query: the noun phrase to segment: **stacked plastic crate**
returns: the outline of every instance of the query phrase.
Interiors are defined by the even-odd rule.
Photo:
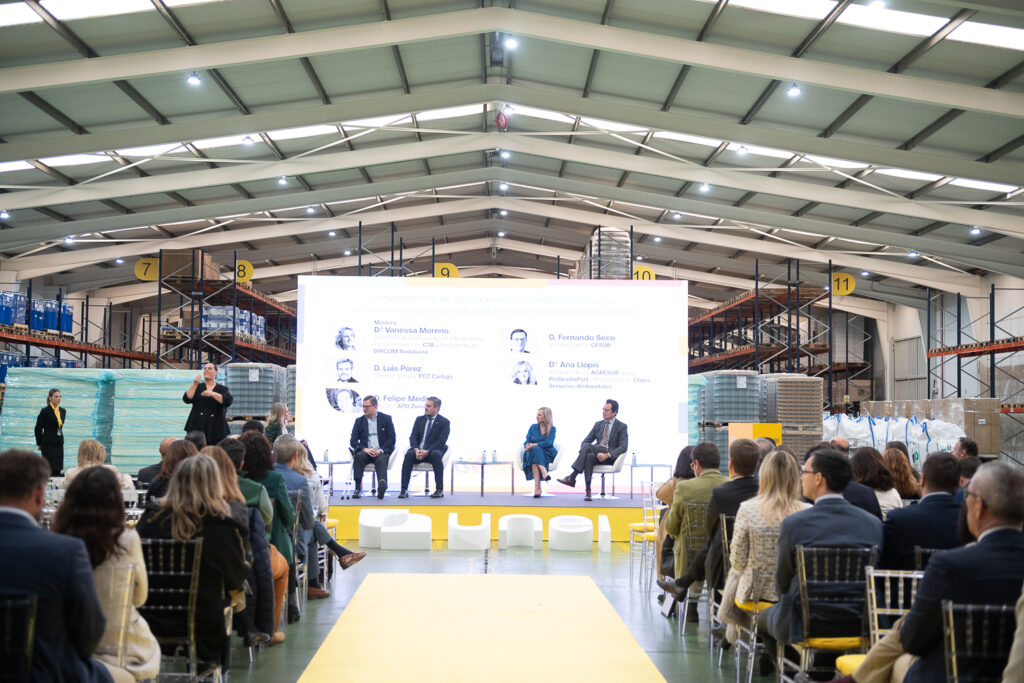
[[[294,416],[296,412],[295,406],[296,384],[296,366],[293,364],[286,367],[287,383],[287,405],[291,414]]]
[[[733,422],[757,422],[760,417],[760,383],[758,375],[755,371],[736,370],[723,370],[704,373],[706,383],[703,391],[704,396],[701,408],[702,414],[698,416],[700,427],[700,441],[713,441],[717,445],[722,456],[720,468],[723,473],[728,472],[728,423]]]
[[[267,418],[274,403],[283,401],[286,397],[286,372],[284,367],[267,363],[231,363],[226,366],[227,378],[226,384],[233,396],[233,404],[227,411],[229,415],[240,417]]]
[[[702,395],[706,380],[703,375],[688,375],[688,382],[687,410],[688,416],[688,434],[687,443],[694,446],[699,440],[699,417],[702,412],[700,402],[701,404]]]
[[[789,446],[800,456],[811,446],[822,439],[823,378],[794,373],[766,375],[763,379],[762,404],[763,402],[762,421],[772,423],[782,423],[782,442]]]

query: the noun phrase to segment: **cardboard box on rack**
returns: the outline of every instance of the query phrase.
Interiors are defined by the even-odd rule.
[[[198,253],[194,258],[192,250],[182,250],[178,251],[164,250],[162,254],[161,269],[161,276],[182,280],[186,280],[192,277],[199,280],[200,274],[204,280],[221,280],[219,265],[214,262],[209,254],[202,252],[201,262]]]

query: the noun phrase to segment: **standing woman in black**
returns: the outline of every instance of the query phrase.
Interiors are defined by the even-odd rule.
[[[48,391],[47,404],[39,413],[34,430],[37,446],[42,455],[50,464],[52,476],[60,476],[63,468],[64,460],[64,444],[63,427],[66,416],[66,410],[59,406],[61,399],[61,393],[59,389],[53,388]]]
[[[196,430],[204,432],[208,444],[217,444],[230,434],[226,418],[226,409],[232,404],[233,398],[226,386],[216,383],[217,369],[213,363],[207,363],[203,368],[201,375],[197,375],[183,396],[183,402],[193,405],[185,426],[185,432]]]

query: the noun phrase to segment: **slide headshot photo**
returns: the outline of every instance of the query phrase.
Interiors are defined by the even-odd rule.
[[[512,383],[524,385],[536,385],[537,381],[533,367],[528,361],[519,361],[513,366],[512,377]]]
[[[327,388],[326,393],[328,402],[333,409],[340,412],[354,412],[361,411],[361,401],[359,393],[351,389],[337,388]]]
[[[510,351],[517,353],[530,353],[526,348],[528,335],[524,329],[514,329],[510,335]]]
[[[335,344],[337,348],[348,351],[355,350],[355,332],[351,327],[343,326],[337,332],[335,340]]]
[[[344,358],[337,361],[335,365],[338,382],[354,383],[359,381],[353,377],[354,361],[348,358]]]

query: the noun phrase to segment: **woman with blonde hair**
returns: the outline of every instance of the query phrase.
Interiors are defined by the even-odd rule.
[[[224,493],[224,487],[217,463],[206,453],[182,459],[172,474],[167,493],[156,509],[148,509],[135,527],[141,537],[182,541],[200,538],[204,540],[200,563],[195,627],[198,655],[203,662],[223,662],[228,643],[225,627],[225,609],[231,605],[230,592],[240,590],[250,570],[248,529],[233,518]],[[180,635],[183,625],[180,614],[152,613],[149,620],[154,635]]]
[[[759,472],[759,495],[742,503],[737,514],[730,549],[730,567],[718,616],[727,626],[727,639],[735,643],[738,625],[749,623],[749,616],[736,606],[735,602],[777,601],[779,597],[774,580],[777,565],[779,529],[783,518],[810,507],[801,500],[801,467],[793,455],[777,450],[770,453],[762,463]]]
[[[887,448],[882,454],[884,462],[889,469],[893,482],[893,486],[897,491],[902,499],[921,499],[920,483],[904,453],[897,448]]]
[[[551,480],[547,469],[554,460],[557,450],[554,445],[556,430],[553,424],[552,411],[547,407],[540,407],[536,415],[536,423],[529,428],[523,447],[523,457],[522,462],[526,480],[533,480],[535,484],[534,489],[534,498],[541,498],[541,482]]]
[[[98,441],[89,439],[81,442],[79,446],[77,458],[78,466],[66,471],[63,483],[63,487],[67,489],[74,477],[84,470],[91,467],[102,466],[112,471],[118,479],[119,485],[122,490],[134,490],[135,486],[130,475],[121,473],[115,466],[105,464],[106,454],[104,446]]]
[[[285,433],[289,433],[288,427],[291,417],[288,407],[285,403],[279,402],[273,404],[263,433],[272,445],[277,437]]]

